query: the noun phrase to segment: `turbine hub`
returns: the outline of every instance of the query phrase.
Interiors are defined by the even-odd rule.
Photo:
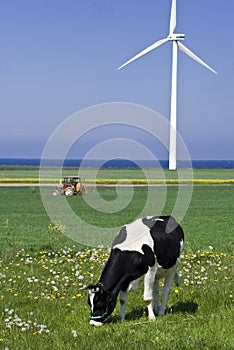
[[[185,36],[185,34],[178,34],[172,33],[174,34],[169,34],[168,36],[169,40],[174,41],[174,40],[179,41],[180,41],[184,40]]]

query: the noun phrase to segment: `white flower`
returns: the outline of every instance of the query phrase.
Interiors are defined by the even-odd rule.
[[[73,337],[77,337],[78,335],[76,330],[72,330],[71,332],[73,336]]]

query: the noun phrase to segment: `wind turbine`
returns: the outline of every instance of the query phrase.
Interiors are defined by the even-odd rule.
[[[178,34],[174,33],[176,25],[176,0],[172,0],[170,21],[169,32],[168,36],[154,43],[139,53],[117,68],[118,70],[122,68],[146,54],[164,44],[169,41],[171,41],[173,46],[172,53],[172,69],[171,92],[171,99],[170,122],[170,129],[169,152],[169,170],[176,170],[176,141],[177,107],[177,64],[178,48],[184,53],[214,73],[216,74],[218,73],[180,42],[185,39],[185,34]]]

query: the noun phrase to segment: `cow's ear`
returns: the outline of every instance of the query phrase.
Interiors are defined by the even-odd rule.
[[[96,285],[95,285],[89,284],[91,285],[86,285],[80,288],[80,290],[91,290],[96,289]]]
[[[99,291],[99,287],[97,285],[89,284],[91,285],[84,286],[79,289],[82,290],[88,290],[94,292],[98,292]]]
[[[88,290],[89,288],[89,286],[84,286],[79,289],[80,290]]]

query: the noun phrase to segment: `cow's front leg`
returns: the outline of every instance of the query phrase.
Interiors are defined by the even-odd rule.
[[[149,269],[145,276],[144,281],[144,301],[146,302],[148,311],[148,316],[149,320],[155,320],[155,315],[153,309],[153,295],[154,285],[156,270],[155,266],[154,266],[150,268]]]
[[[125,320],[125,313],[126,305],[128,297],[128,295],[127,291],[122,291],[121,289],[120,294],[120,306],[119,319],[121,320]]]

